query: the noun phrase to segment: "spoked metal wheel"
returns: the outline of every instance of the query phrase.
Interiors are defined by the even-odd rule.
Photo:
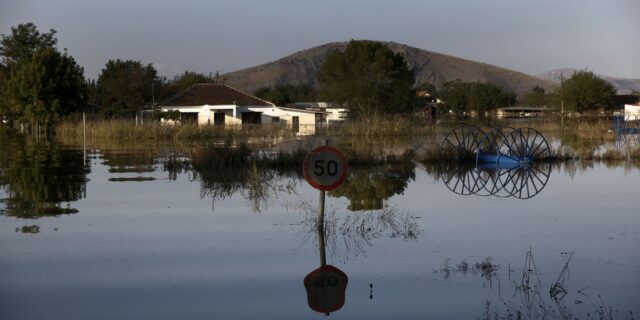
[[[515,189],[513,185],[512,181],[513,174],[516,168],[498,168],[488,171],[490,175],[484,188],[486,192],[493,196],[504,198],[510,197],[512,196],[511,192]]]
[[[446,186],[452,191],[457,194],[464,195],[468,195],[475,194],[484,188],[487,181],[481,174],[480,170],[478,168],[470,166],[464,166],[454,165],[446,168],[446,170],[442,173],[441,177]]]
[[[479,128],[475,126],[463,125],[450,131],[445,138],[441,146],[441,151],[446,159],[454,159],[457,163],[472,162],[476,161],[476,156],[481,140],[486,139],[486,134]]]
[[[543,135],[535,129],[529,128],[522,128],[511,131],[507,136],[506,142],[501,145],[500,150],[501,155],[518,161],[522,164],[527,164],[533,161],[543,161],[548,160],[551,156],[551,151],[547,142]]]
[[[499,158],[502,146],[506,144],[507,138],[504,132],[510,133],[513,129],[508,127],[503,129],[493,128],[487,132],[479,144],[478,151],[476,157],[476,164],[491,163],[497,163]]]
[[[520,166],[509,170],[509,174],[505,176],[506,179],[502,181],[503,185],[503,189],[506,194],[519,199],[529,199],[541,192],[548,182],[551,171],[551,164],[547,163],[539,163],[531,166]]]

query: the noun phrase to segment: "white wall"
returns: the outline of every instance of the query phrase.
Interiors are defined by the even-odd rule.
[[[629,121],[640,120],[640,105],[625,105],[624,114],[624,118]]]
[[[328,121],[342,121],[346,120],[346,115],[347,109],[345,108],[327,108],[326,111],[330,113],[327,118]]]
[[[314,134],[316,121],[314,112],[306,111],[287,110],[272,106],[248,106],[226,105],[219,105],[213,106],[206,105],[202,106],[168,107],[161,107],[162,111],[172,111],[176,110],[183,112],[198,113],[198,125],[214,125],[214,118],[215,110],[224,110],[233,109],[233,116],[225,116],[225,126],[242,125],[242,112],[261,112],[261,124],[271,124],[285,126],[291,128],[293,123],[293,117],[298,117],[299,121],[299,134]],[[162,123],[174,124],[173,121],[163,119]],[[279,117],[281,121],[274,123],[273,121],[273,117]],[[338,111],[333,116],[338,119]],[[328,120],[333,115],[326,115]],[[333,109],[336,110],[344,110],[345,109]]]

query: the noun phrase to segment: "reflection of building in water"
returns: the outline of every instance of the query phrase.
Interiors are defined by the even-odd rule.
[[[350,202],[348,210],[352,211],[375,210],[379,210],[387,207],[388,199],[397,194],[401,194],[407,187],[410,180],[415,180],[415,165],[411,163],[389,165],[361,167],[355,167],[351,168],[348,176],[342,186],[328,193],[333,197],[346,197]]]
[[[0,134],[0,189],[4,189],[9,197],[0,200],[5,207],[0,209],[0,213],[21,218],[35,218],[76,213],[78,210],[71,207],[71,202],[78,200],[86,196],[86,176],[89,172],[89,166],[85,165],[82,150],[61,150],[56,143],[32,142],[19,137],[9,137]]]

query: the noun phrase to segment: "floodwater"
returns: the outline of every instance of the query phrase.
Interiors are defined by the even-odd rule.
[[[640,169],[620,163],[572,163],[542,167],[526,172],[496,171],[405,163],[352,167],[344,185],[326,194],[326,211],[321,235],[317,223],[320,193],[305,181],[299,168],[264,169],[258,166],[226,167],[169,147],[152,150],[128,147],[96,148],[86,151],[50,143],[28,143],[20,138],[2,136],[0,150],[0,319],[301,319],[328,318],[345,319],[433,318],[438,319],[632,319],[640,313]],[[343,272],[321,281],[317,276],[305,287],[305,277],[320,266],[323,248],[327,263]]]

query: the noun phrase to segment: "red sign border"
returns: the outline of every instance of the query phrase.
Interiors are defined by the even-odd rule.
[[[334,190],[342,184],[346,178],[348,171],[348,162],[345,156],[336,147],[324,145],[315,148],[308,153],[304,160],[303,164],[303,168],[304,176],[308,183],[313,187],[320,190],[327,191]],[[343,172],[339,178],[337,182],[331,185],[327,186],[322,185],[312,179],[309,173],[309,168],[307,164],[312,156],[324,151],[329,152],[336,154],[344,166]]]
[[[317,312],[327,313],[334,312],[340,309],[344,306],[345,302],[345,295],[346,289],[348,285],[348,276],[341,270],[331,265],[326,265],[318,268],[309,273],[304,279],[303,283],[307,292],[307,298],[309,307],[313,310]],[[345,281],[344,285],[341,286],[339,292],[340,294],[338,298],[342,303],[332,308],[318,308],[312,305],[311,297],[309,296],[308,287],[310,287],[310,282],[312,277],[321,272],[335,272],[342,275],[344,277]]]

